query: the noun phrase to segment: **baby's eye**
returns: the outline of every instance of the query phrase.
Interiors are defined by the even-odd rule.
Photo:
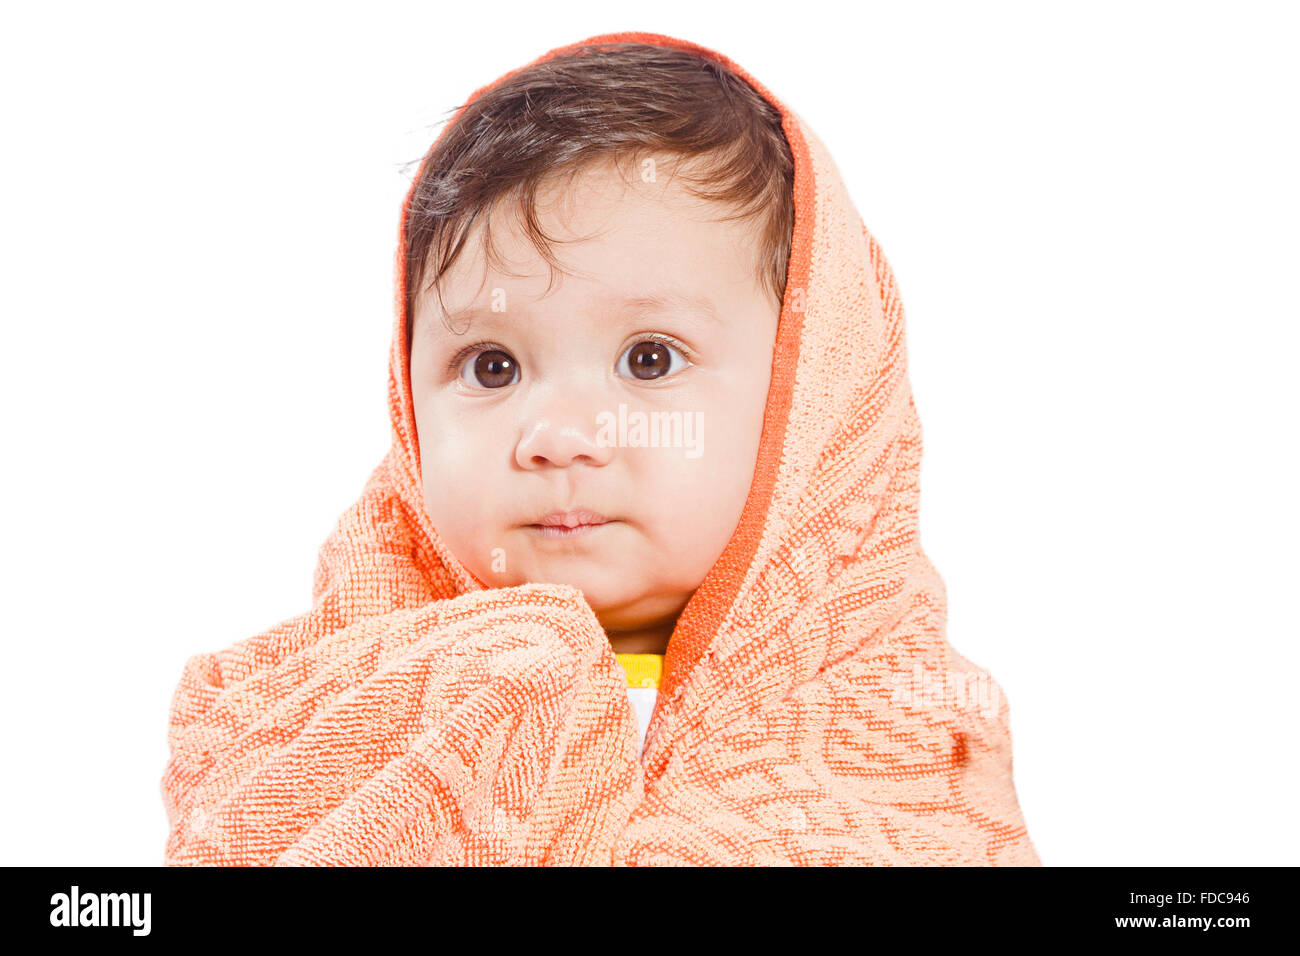
[[[496,389],[515,383],[519,376],[518,364],[514,358],[502,350],[495,348],[490,348],[478,352],[466,360],[461,368],[460,379],[470,385],[490,389]]]
[[[629,368],[632,377],[642,380],[654,380],[680,370],[690,363],[680,351],[662,340],[654,339],[644,339],[630,346],[616,364],[616,371],[621,373],[625,366]]]

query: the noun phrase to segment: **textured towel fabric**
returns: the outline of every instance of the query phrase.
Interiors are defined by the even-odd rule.
[[[188,660],[173,700],[162,789],[169,825],[167,864],[1038,864],[1014,791],[1008,707],[998,685],[946,642],[946,590],[917,538],[921,432],[907,377],[904,313],[888,262],[863,223],[831,158],[810,128],[740,67],[714,51],[654,33],[595,36],[583,43],[644,42],[690,50],[729,66],[779,109],[795,158],[796,223],[760,449],[750,494],[734,536],[681,615],[669,645],[643,755],[622,667],[580,590],[550,583],[488,589],[451,556],[424,512],[405,350],[401,251],[388,385],[393,446],[320,551],[310,610],[248,640]]]

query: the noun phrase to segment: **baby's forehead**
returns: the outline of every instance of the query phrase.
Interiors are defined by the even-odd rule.
[[[756,290],[763,291],[764,259],[761,223],[723,203],[683,194],[683,188],[627,181],[621,173],[588,173],[586,177],[560,178],[528,208],[521,199],[494,207],[468,225],[447,266],[414,304],[420,321],[431,314],[457,330],[470,320],[492,321],[493,317],[526,315],[535,309],[544,314],[546,297],[555,293],[561,308],[603,311],[620,315],[674,314],[681,321],[716,323]]]

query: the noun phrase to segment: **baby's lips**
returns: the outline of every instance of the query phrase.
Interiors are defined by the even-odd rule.
[[[584,508],[573,508],[563,511],[553,511],[538,518],[530,524],[545,526],[560,526],[572,528],[581,525],[606,524],[610,519],[598,512]]]

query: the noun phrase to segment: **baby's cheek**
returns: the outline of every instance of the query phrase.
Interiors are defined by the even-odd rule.
[[[697,459],[679,458],[669,468],[661,469],[658,485],[654,490],[652,512],[657,515],[658,542],[689,577],[701,562],[711,566],[715,551],[719,550],[717,539],[722,535],[724,544],[734,523],[728,516],[733,495],[728,475],[719,473],[722,461],[718,455],[710,454]]]
[[[758,437],[740,421],[719,421],[720,415],[709,420],[716,425],[710,432],[706,426],[701,444],[703,452],[698,459],[685,461],[690,471],[684,480],[690,487],[684,489],[682,497],[692,503],[692,525],[696,530],[696,547],[701,562],[710,567],[731,538],[743,512],[755,469]]]
[[[430,515],[439,531],[446,537],[463,547],[472,544],[484,530],[478,513],[483,501],[465,493],[465,489],[458,484],[442,482],[425,498]]]
[[[441,522],[435,518],[433,524],[444,544],[459,563],[482,580],[488,581],[494,578],[493,568],[494,562],[493,543],[477,523],[465,520],[466,514],[462,512],[441,512]]]

